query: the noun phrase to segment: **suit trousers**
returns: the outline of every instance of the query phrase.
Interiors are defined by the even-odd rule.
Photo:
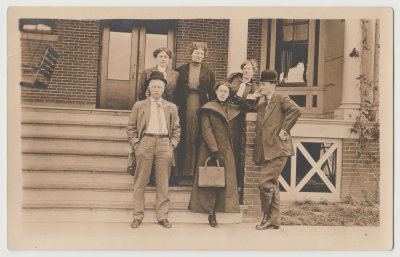
[[[288,157],[286,156],[284,157],[278,157],[268,161],[264,161],[261,168],[261,173],[259,179],[259,183],[261,206],[261,212],[265,213],[270,219],[270,223],[279,227],[280,223],[280,206],[279,183],[279,177],[287,161]]]
[[[168,183],[170,174],[170,170],[173,153],[173,148],[169,138],[162,138],[150,137],[145,135],[135,149],[135,152],[137,160],[136,174],[134,179],[133,194],[133,219],[143,219],[144,215],[145,200],[144,195],[145,188],[149,181],[152,167],[154,161],[155,174],[156,178],[156,192],[155,207],[156,217],[158,221],[168,218],[168,214],[170,203],[168,192]]]

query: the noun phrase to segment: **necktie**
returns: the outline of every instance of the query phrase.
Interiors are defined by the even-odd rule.
[[[237,94],[238,96],[242,97],[246,87],[246,83],[242,83],[239,87]]]
[[[158,134],[161,134],[163,131],[162,123],[161,110],[162,106],[161,102],[156,102],[157,108],[158,125]]]

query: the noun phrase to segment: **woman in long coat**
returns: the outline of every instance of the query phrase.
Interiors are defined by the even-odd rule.
[[[215,212],[222,212],[235,213],[239,212],[239,197],[237,189],[236,168],[235,158],[233,150],[233,139],[238,136],[234,130],[237,125],[238,120],[241,110],[239,106],[226,102],[230,92],[226,82],[219,82],[216,86],[216,91],[217,99],[207,103],[200,108],[199,113],[201,121],[201,127],[202,137],[199,150],[195,178],[189,205],[189,209],[195,212],[208,213],[210,226],[217,227]],[[199,188],[198,183],[199,176],[198,173],[199,165],[204,166],[205,160],[211,156],[225,166],[225,172],[226,186],[223,188]]]
[[[178,68],[179,76],[175,93],[175,102],[179,109],[179,114],[181,125],[181,142],[178,148],[178,165],[179,175],[182,179],[180,184],[191,184],[194,173],[197,152],[197,148],[200,136],[199,131],[200,123],[199,125],[198,112],[199,108],[207,102],[216,98],[214,89],[215,79],[214,73],[205,65],[202,62],[207,51],[207,47],[206,43],[200,42],[192,42],[191,53],[192,61]]]

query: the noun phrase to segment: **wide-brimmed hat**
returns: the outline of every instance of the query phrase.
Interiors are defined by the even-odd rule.
[[[148,86],[151,80],[160,80],[164,82],[164,86],[168,85],[167,84],[167,81],[166,81],[162,72],[157,71],[153,71],[150,75],[150,76],[145,82],[145,88],[147,89]]]
[[[267,70],[263,70],[261,74],[261,78],[260,82],[279,82],[278,77],[277,71],[268,69]]]

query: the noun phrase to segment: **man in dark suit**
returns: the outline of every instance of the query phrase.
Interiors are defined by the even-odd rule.
[[[261,206],[261,210],[264,214],[261,223],[256,226],[257,230],[272,229],[278,229],[280,225],[280,208],[279,185],[279,177],[287,161],[288,157],[294,154],[290,131],[301,114],[300,107],[287,96],[275,92],[276,85],[279,81],[276,71],[272,70],[264,70],[261,74],[260,88],[257,92],[260,96],[260,100],[257,106],[257,119],[256,136],[255,161],[262,165],[259,183]]]
[[[180,138],[180,129],[178,113],[176,105],[161,98],[167,82],[161,72],[154,71],[146,81],[145,86],[149,88],[150,96],[145,100],[136,102],[133,107],[128,122],[127,131],[128,139],[136,156],[136,169],[134,181],[133,200],[133,221],[130,227],[138,229],[144,216],[144,193],[146,185],[148,184],[153,163],[154,162],[156,181],[156,197],[155,206],[156,216],[159,224],[169,229],[172,226],[168,220],[168,213],[170,201],[168,195],[168,182],[170,174],[170,165],[175,165],[174,160],[174,150],[178,145]]]

